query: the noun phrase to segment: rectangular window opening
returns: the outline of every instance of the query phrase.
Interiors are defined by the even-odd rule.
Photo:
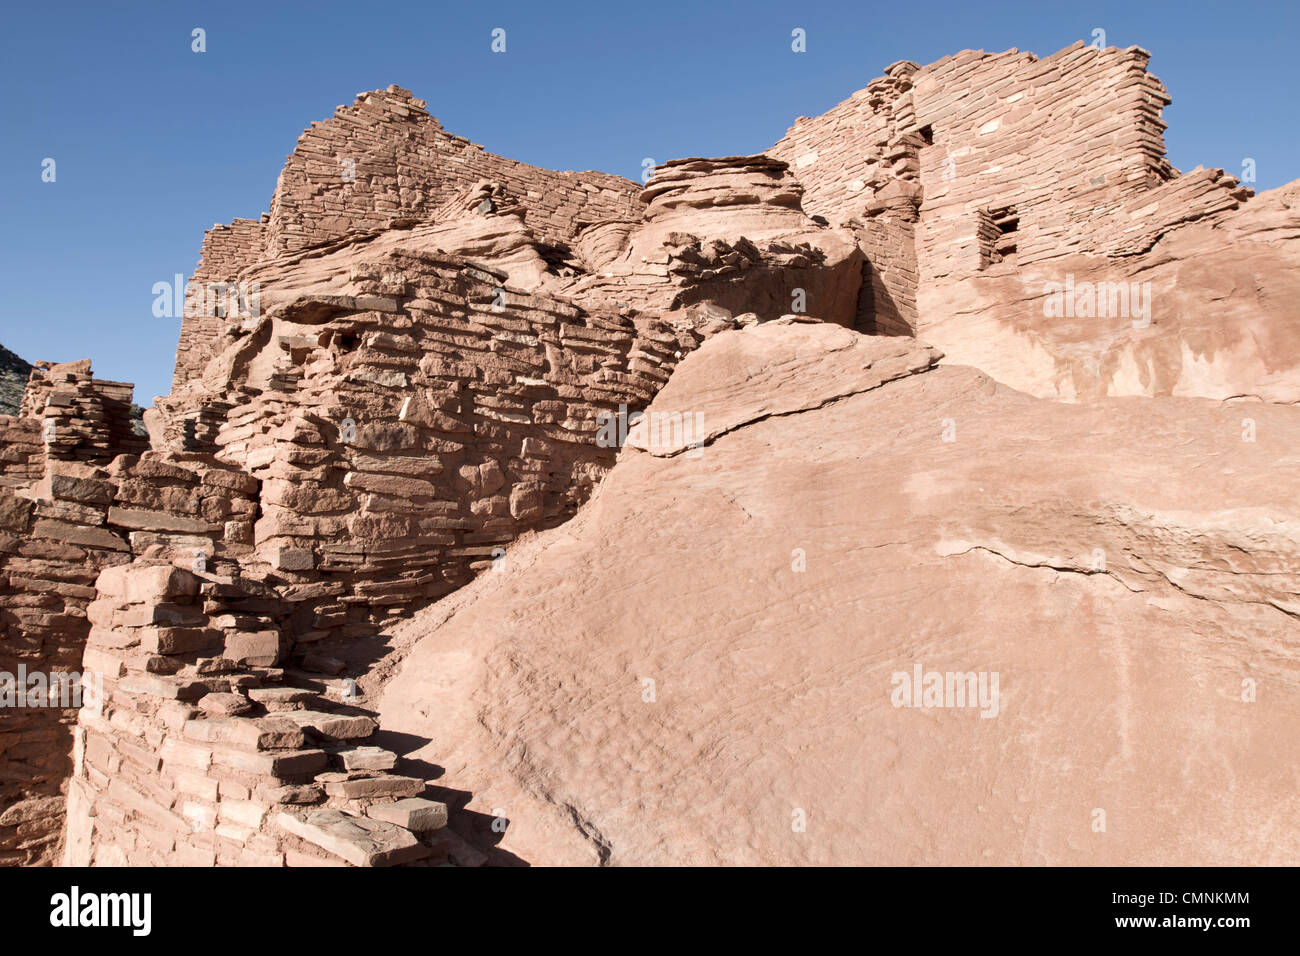
[[[1015,205],[980,210],[978,225],[981,257],[981,268],[1009,260],[1014,260],[1017,251],[1019,214]]]

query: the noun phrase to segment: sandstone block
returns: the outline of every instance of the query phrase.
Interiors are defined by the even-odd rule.
[[[310,549],[278,547],[271,550],[270,563],[278,570],[304,571],[313,568],[315,562],[313,553]]]
[[[367,809],[367,814],[373,818],[390,822],[416,833],[428,832],[442,828],[447,824],[448,811],[445,803],[438,802],[419,797],[403,798],[390,803],[378,803],[370,805]]]
[[[396,754],[378,747],[368,746],[337,748],[329,750],[336,764],[346,771],[357,770],[392,770],[397,762]]]
[[[228,717],[186,721],[182,732],[186,738],[203,742],[234,745],[250,750],[296,749],[302,747],[305,741],[303,731],[297,725],[279,718],[270,717],[257,719]]]
[[[328,762],[328,755],[322,750],[305,750],[280,753],[266,752],[250,752],[242,750],[216,747],[212,752],[212,764],[259,775],[284,779],[303,777],[320,771]]]
[[[277,631],[265,631],[228,633],[225,637],[224,657],[237,663],[253,666],[274,666],[281,660],[282,646],[282,635]]]
[[[417,796],[425,790],[425,782],[417,778],[383,774],[379,775],[338,780],[323,780],[324,775],[318,776],[317,781],[323,783],[326,795],[348,799],[374,799],[408,797]],[[351,776],[350,773],[338,776]]]
[[[210,717],[223,717],[234,716],[246,713],[253,708],[251,703],[244,695],[229,693],[217,693],[207,695],[198,701],[198,708]]]
[[[375,867],[396,865],[426,858],[431,851],[419,842],[410,832],[388,822],[347,815],[336,810],[317,810],[301,818],[283,810],[274,818],[281,828],[357,866]]]
[[[124,508],[113,506],[108,509],[107,521],[110,525],[131,530],[159,531],[195,534],[203,534],[220,530],[221,525],[193,518],[157,511]]]
[[[285,711],[281,718],[299,727],[311,729],[324,736],[337,739],[361,739],[371,736],[377,728],[376,722],[370,717],[326,713],[307,710]]]
[[[517,485],[511,491],[509,500],[510,514],[517,520],[523,522],[530,522],[540,519],[544,513],[543,497],[539,487],[527,485]]]
[[[286,687],[272,687],[268,688],[253,688],[248,691],[248,697],[253,701],[264,706],[268,712],[281,712],[301,709],[307,704],[317,700],[319,695],[312,691]]]
[[[139,637],[141,649],[148,653],[164,655],[178,655],[221,648],[223,643],[223,633],[218,629],[206,627],[178,627],[150,626],[139,628],[135,632]]]

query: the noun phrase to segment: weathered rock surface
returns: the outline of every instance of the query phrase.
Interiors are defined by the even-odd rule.
[[[972,369],[942,366],[881,384],[846,396],[840,355],[879,348],[878,339],[843,348],[844,330],[799,325],[722,333],[693,354],[653,406],[706,407],[726,392],[741,406],[768,409],[786,401],[786,381],[750,377],[748,368],[799,364],[803,392],[836,400],[788,414],[742,415],[695,458],[626,451],[589,506],[575,520],[511,550],[505,574],[487,574],[405,626],[418,642],[381,698],[382,725],[430,740],[417,754],[448,768],[440,784],[473,792],[472,807],[510,820],[500,846],[534,863],[1253,864],[1296,860],[1296,748],[1288,729],[1300,700],[1294,644],[1300,607],[1300,530],[1292,498],[1300,424],[1293,408],[1180,399],[1113,399],[1071,407],[1012,392]],[[935,671],[998,675],[998,698],[984,707],[893,707],[893,675]],[[1242,441],[1245,416],[1254,419],[1254,442]]]
[[[918,334],[942,349],[951,362],[977,366],[997,380],[1033,394],[1072,401],[1108,395],[1180,395],[1216,398],[1248,397],[1284,404],[1300,404],[1300,188],[1300,182],[1264,194],[1214,223],[1192,223],[1162,236],[1148,252],[1128,257],[1069,256],[1051,263],[990,269],[985,274],[923,288],[920,296],[926,312]],[[1073,305],[1065,293],[1076,289]]]

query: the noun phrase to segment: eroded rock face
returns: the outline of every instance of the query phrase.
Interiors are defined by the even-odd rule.
[[[1290,644],[1300,606],[1300,527],[1277,482],[1290,486],[1300,425],[1292,408],[1251,404],[1256,441],[1242,441],[1243,406],[1188,399],[1113,399],[1072,407],[1012,392],[972,369],[930,366],[930,353],[888,354],[891,342],[824,326],[785,325],[719,334],[689,358],[649,410],[717,409],[720,394],[736,398],[699,456],[626,450],[592,502],[574,521],[510,551],[506,573],[487,575],[407,625],[416,644],[379,706],[384,726],[430,740],[417,754],[448,768],[441,785],[474,793],[471,808],[510,819],[501,847],[533,863],[689,864],[1181,864],[1287,862],[1300,850],[1288,821],[1297,809],[1288,725],[1298,703]],[[916,672],[973,675],[967,706],[894,706]],[[791,401],[785,375],[750,376],[750,368],[792,368],[804,397]],[[874,365],[890,360],[907,373],[881,382]]]

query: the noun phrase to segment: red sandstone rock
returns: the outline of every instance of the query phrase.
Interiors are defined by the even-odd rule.
[[[510,818],[501,847],[533,863],[696,864],[1177,864],[1286,862],[1300,850],[1287,820],[1300,808],[1288,778],[1287,727],[1296,706],[1282,649],[1300,606],[1295,510],[1277,497],[1277,481],[1300,438],[1295,409],[1183,399],[1117,399],[1071,407],[1011,392],[974,370],[940,366],[880,384],[863,368],[859,393],[846,396],[841,329],[789,325],[718,335],[690,357],[651,408],[713,408],[723,394],[756,410],[780,410],[792,383],[751,370],[789,367],[807,399],[785,414],[742,414],[696,458],[625,452],[591,504],[571,522],[510,550],[508,574],[488,574],[405,625],[395,641],[417,640],[379,702],[383,727],[430,740],[411,756],[447,767],[442,784],[474,794],[468,809]],[[1000,697],[982,706],[894,707],[895,677],[919,666],[926,671],[1000,675]],[[1255,442],[1242,442],[1243,407],[1256,422]]]
[[[424,780],[392,774],[397,754],[371,744],[379,696],[384,727],[430,736],[427,754],[485,812],[509,814],[508,849],[533,862],[1217,862],[1287,858],[1294,846],[1276,824],[1295,803],[1256,741],[1281,736],[1286,680],[1275,673],[1297,604],[1287,462],[1300,390],[1293,311],[1300,240],[1296,184],[1257,197],[1219,169],[1180,173],[1165,159],[1159,110],[1169,99],[1141,51],[1075,46],[1048,57],[966,51],[925,67],[903,60],[823,117],[799,120],[767,154],[670,160],[644,186],[600,173],[556,173],[505,160],[447,133],[405,89],[368,92],[301,136],[264,217],[210,229],[187,298],[172,393],[146,414],[147,444],[130,429],[131,385],[94,379],[89,361],[35,364],[18,416],[0,420],[0,667],[84,668],[104,677],[103,695],[36,715],[1,714],[0,864],[60,857],[60,793],[68,792],[67,861],[139,865],[482,864],[487,857],[448,828],[424,843],[411,834],[429,815],[407,811]],[[914,663],[1007,675],[999,719],[887,706],[882,680]],[[1224,800],[1197,803],[1226,765],[1242,784]],[[931,767],[959,765],[967,788],[928,776]],[[1234,681],[1274,688],[1247,705]],[[440,599],[390,644],[392,625]],[[1110,814],[1109,838],[1085,822],[1097,808]],[[1171,834],[1154,806],[1184,814]]]

